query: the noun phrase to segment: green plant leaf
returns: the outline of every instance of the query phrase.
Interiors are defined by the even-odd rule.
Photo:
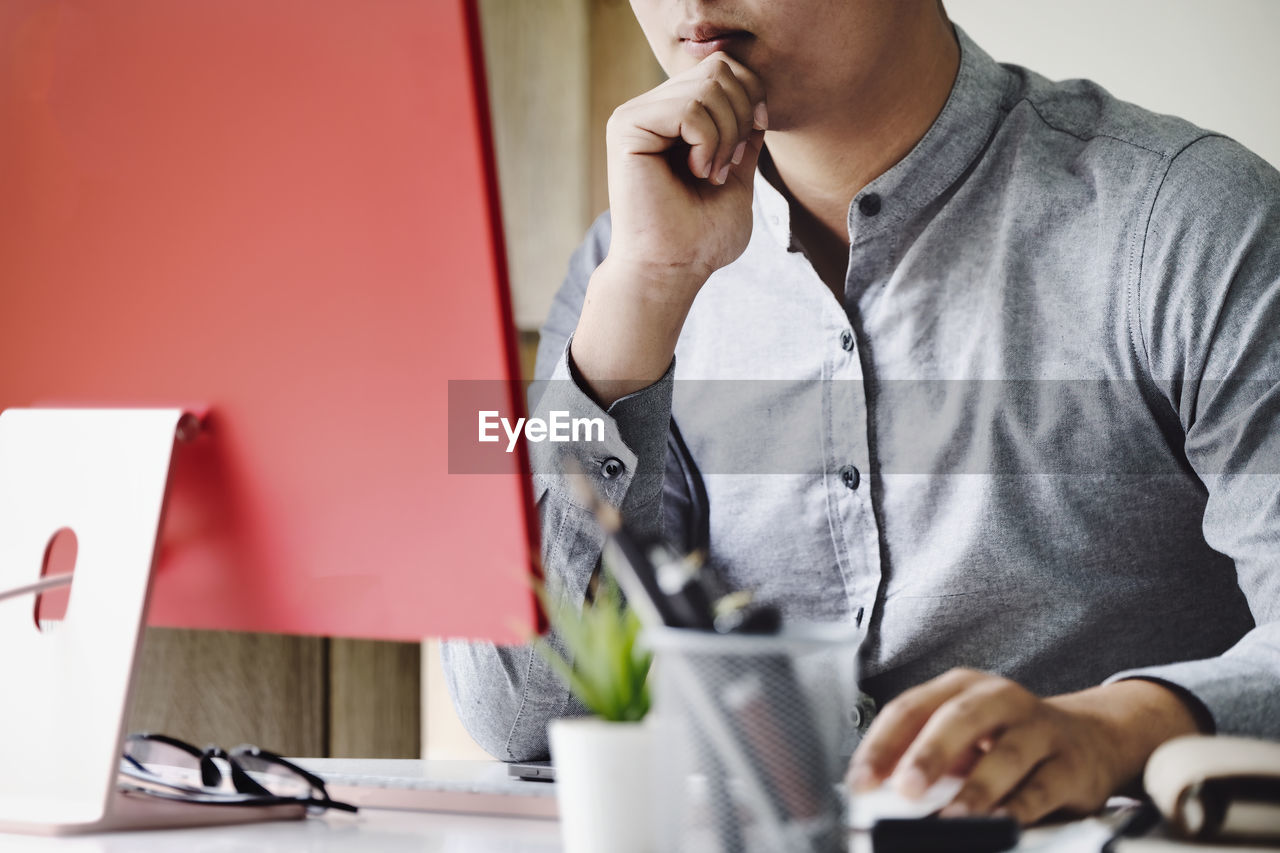
[[[590,711],[608,720],[635,721],[642,719],[650,707],[647,679],[652,656],[639,645],[641,622],[627,604],[615,580],[606,572],[597,585],[593,601],[580,608],[557,590],[538,584],[534,586],[550,623],[565,651],[561,654],[554,644],[545,638],[536,639],[534,646],[555,673]]]

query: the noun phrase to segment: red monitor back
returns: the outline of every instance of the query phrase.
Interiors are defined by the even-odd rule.
[[[524,640],[535,623],[529,579],[534,525],[518,453],[506,475],[449,475],[447,428],[448,380],[514,378],[514,355],[474,7],[463,0],[82,0],[5,0],[0,18],[0,408],[46,403],[209,406],[206,434],[178,450],[152,602],[152,625],[408,639],[434,635]]]

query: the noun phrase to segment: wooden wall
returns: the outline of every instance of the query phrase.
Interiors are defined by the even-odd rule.
[[[421,753],[420,644],[152,628],[147,628],[128,730],[163,732],[201,746],[216,743],[227,748],[250,742],[287,755],[322,757],[418,757]]]
[[[659,83],[663,77],[625,0],[480,0],[496,149],[516,321],[522,329],[535,329],[542,323],[569,256],[594,218],[608,206],[604,136],[605,123],[615,106]]]
[[[146,633],[129,729],[165,732],[200,745],[213,742],[228,747],[248,741],[292,756],[471,757],[479,754],[453,714],[444,686],[435,645],[150,628]],[[604,124],[615,105],[657,84],[662,78],[626,2],[619,0],[479,0],[516,318],[521,334],[522,364],[530,374],[538,327],[560,282],[569,255],[594,217],[608,205],[604,163]]]

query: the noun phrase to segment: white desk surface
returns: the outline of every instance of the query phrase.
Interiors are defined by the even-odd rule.
[[[94,834],[51,838],[0,834],[0,852],[9,853],[56,851],[63,853],[238,853],[344,853],[348,851],[470,853],[559,853],[562,849],[557,821],[373,809],[363,809],[359,815],[333,814],[299,820],[225,827]],[[1098,850],[1107,833],[1102,821],[1089,820],[1052,828],[1027,831],[1018,850],[1040,853]],[[379,774],[386,772],[387,762],[343,762],[343,772]],[[476,774],[490,777],[497,762],[474,762]],[[864,835],[856,835],[850,848],[856,853],[869,847]],[[430,776],[430,762],[414,763]],[[450,762],[450,773],[456,773],[459,762]]]
[[[54,851],[61,853],[291,853],[343,853],[349,851],[470,853],[559,853],[561,846],[557,821],[466,816],[434,813],[366,809],[356,816],[331,816],[226,827],[110,833],[53,838],[0,835],[0,851],[7,853]]]

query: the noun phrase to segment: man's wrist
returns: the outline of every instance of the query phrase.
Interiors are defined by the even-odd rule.
[[[1200,729],[1196,716],[1183,698],[1174,691],[1156,682],[1139,679],[1128,679],[1048,700],[1067,711],[1079,714],[1093,721],[1104,742],[1102,746],[1112,758],[1113,772],[1117,789],[1138,780],[1151,753],[1164,742],[1181,735],[1198,733]]]
[[[617,289],[621,295],[633,296],[654,307],[665,306],[682,314],[686,313],[694,298],[714,269],[697,264],[657,262],[639,257],[614,244],[593,273],[591,280],[597,287],[608,286]]]
[[[570,352],[573,363],[591,395],[606,408],[614,401],[657,382],[668,369],[684,322],[701,282],[684,270],[642,269],[612,262],[607,257],[592,275]]]

